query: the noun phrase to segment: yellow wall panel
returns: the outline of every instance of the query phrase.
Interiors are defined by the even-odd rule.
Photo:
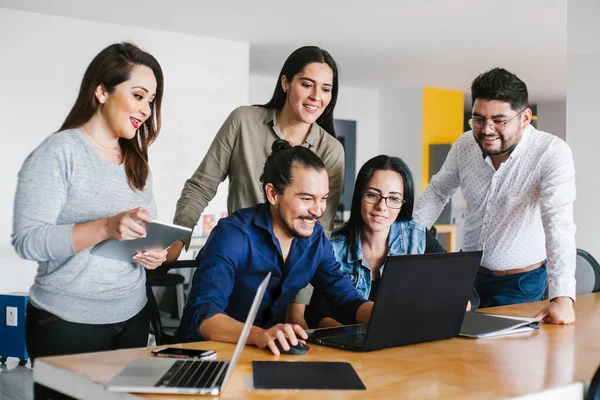
[[[424,87],[423,92],[423,111],[422,116],[423,120],[422,137],[423,141],[422,146],[422,185],[421,190],[425,190],[429,180],[429,144],[440,144],[453,143],[463,132],[464,104],[463,93],[458,91]]]

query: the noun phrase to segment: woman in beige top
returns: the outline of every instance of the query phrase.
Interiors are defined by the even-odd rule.
[[[201,214],[209,202],[215,195],[219,184],[229,177],[228,213],[264,202],[264,198],[259,178],[273,142],[278,139],[285,139],[293,145],[302,145],[314,151],[324,162],[328,172],[330,193],[327,202],[327,208],[321,220],[326,232],[331,232],[335,213],[340,199],[344,172],[344,150],[340,142],[336,139],[333,120],[333,115],[338,93],[338,72],[336,63],[328,52],[315,46],[305,46],[294,51],[285,62],[279,75],[272,99],[264,105],[242,106],[232,112],[219,130],[202,162],[191,178],[186,181],[177,205],[174,223],[192,228],[197,224]],[[175,261],[181,252],[184,245],[189,246],[189,237],[172,245],[168,251],[167,262]]]

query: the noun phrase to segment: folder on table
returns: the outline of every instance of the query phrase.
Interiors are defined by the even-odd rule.
[[[539,329],[541,319],[516,317],[476,312],[466,312],[462,324],[459,336],[478,338],[485,338],[534,331]]]

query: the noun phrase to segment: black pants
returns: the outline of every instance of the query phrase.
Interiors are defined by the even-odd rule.
[[[140,347],[146,347],[149,333],[149,319],[146,307],[136,315],[127,321],[111,324],[84,324],[69,322],[61,319],[55,315],[29,304],[27,308],[26,331],[26,340],[27,350],[32,360],[38,357],[83,353]]]

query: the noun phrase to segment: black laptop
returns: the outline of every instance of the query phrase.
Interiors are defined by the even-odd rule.
[[[356,351],[369,351],[455,337],[459,334],[466,309],[467,303],[471,296],[477,272],[482,256],[482,251],[475,252],[441,253],[434,254],[391,256],[387,258],[369,324],[312,330],[308,331],[310,342],[331,347]]]

